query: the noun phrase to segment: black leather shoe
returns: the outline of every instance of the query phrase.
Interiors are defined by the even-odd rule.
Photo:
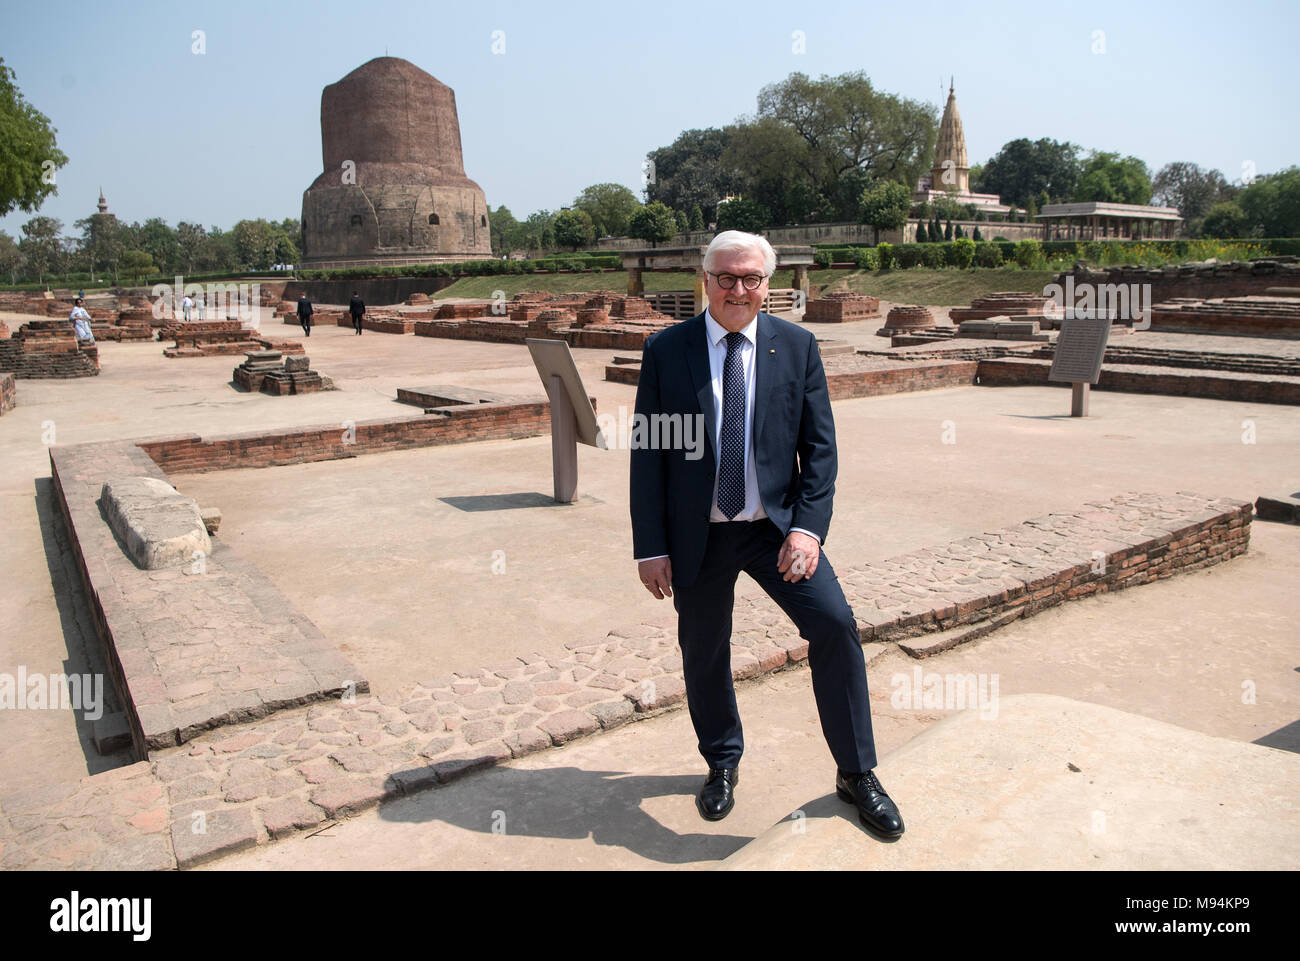
[[[711,821],[721,820],[729,814],[735,802],[735,788],[738,783],[738,768],[711,768],[697,797],[697,807],[704,818]]]
[[[873,835],[886,840],[896,839],[904,833],[905,828],[897,806],[884,790],[873,771],[856,774],[837,771],[836,792],[840,799],[857,807],[860,821]]]

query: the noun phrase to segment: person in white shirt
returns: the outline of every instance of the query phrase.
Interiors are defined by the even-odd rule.
[[[79,342],[95,343],[91,327],[91,317],[84,307],[82,298],[76,298],[74,306],[68,319],[73,323],[75,336]]]
[[[193,302],[187,293],[183,298],[181,302],[183,321],[187,323],[191,321],[191,313],[193,305]]]
[[[198,319],[203,322],[206,318],[206,307],[204,295],[201,291],[197,296],[196,304],[198,313]]]

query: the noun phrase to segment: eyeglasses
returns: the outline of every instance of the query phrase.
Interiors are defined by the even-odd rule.
[[[756,290],[768,276],[764,274],[750,274],[739,277],[726,273],[717,273],[705,271],[716,278],[719,287],[725,290],[729,290],[735,287],[737,280],[741,280],[746,290]]]

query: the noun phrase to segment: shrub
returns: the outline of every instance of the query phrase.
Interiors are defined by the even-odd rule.
[[[874,248],[864,247],[857,250],[857,256],[856,260],[858,268],[862,270],[869,270],[873,271],[879,269],[880,263],[878,253]]]
[[[832,253],[828,250],[817,250],[814,256],[814,262],[818,267],[829,268],[832,263]]]
[[[1023,240],[1015,243],[1014,259],[1019,266],[1024,269],[1032,269],[1044,263],[1044,256],[1040,242],[1033,240]]]
[[[892,268],[894,264],[894,246],[886,242],[882,242],[875,247],[879,261],[879,269],[883,270],[887,270]]]
[[[925,221],[920,221],[918,224],[916,234],[916,243],[923,244],[929,243],[929,233]]]
[[[1001,267],[1003,263],[1002,251],[996,243],[981,243],[976,246],[974,260],[975,266],[991,268]]]
[[[953,265],[960,269],[966,269],[970,267],[974,258],[976,246],[975,242],[968,238],[958,238],[951,246],[953,253]]]
[[[895,253],[899,267],[906,269],[918,266],[922,260],[922,247],[918,244],[900,244],[895,249]]]
[[[930,268],[942,268],[945,264],[943,248],[936,244],[926,244],[921,248],[922,252],[922,262],[925,267]]]

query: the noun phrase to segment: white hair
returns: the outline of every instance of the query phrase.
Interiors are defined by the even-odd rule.
[[[718,255],[726,253],[748,253],[757,251],[764,256],[764,271],[769,277],[775,272],[777,261],[776,252],[765,237],[736,230],[727,230],[716,235],[710,243],[706,251],[703,262],[704,269],[710,273]]]

